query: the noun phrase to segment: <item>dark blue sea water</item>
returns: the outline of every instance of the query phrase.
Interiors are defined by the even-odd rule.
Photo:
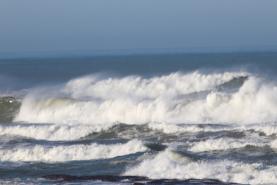
[[[275,184],[277,180],[277,53],[217,53],[209,54],[132,55],[124,56],[106,56],[74,58],[0,59],[0,184],[204,184]]]
[[[185,54],[151,55],[143,55],[111,56],[86,57],[82,58],[61,58],[9,59],[0,59],[0,72],[2,79],[5,77],[10,77],[5,80],[12,80],[12,79],[20,81],[20,84],[10,84],[6,83],[3,87],[4,80],[0,81],[3,90],[12,86],[14,87],[37,84],[46,83],[64,82],[70,79],[89,74],[96,73],[108,73],[114,75],[138,75],[149,76],[167,74],[179,71],[184,72],[196,70],[210,70],[239,69],[244,69],[266,73],[274,73],[277,68],[276,57],[277,59],[277,53],[227,53],[215,54]]]

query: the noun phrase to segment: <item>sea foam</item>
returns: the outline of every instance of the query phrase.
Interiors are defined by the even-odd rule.
[[[16,136],[35,139],[41,140],[58,141],[74,140],[79,139],[88,135],[94,132],[98,132],[102,130],[104,126],[100,125],[99,126],[95,125],[90,125],[76,124],[72,125],[64,124],[7,124],[5,125],[0,125],[0,135]]]
[[[129,168],[123,175],[127,175],[146,176],[155,179],[162,179],[166,178],[173,179],[188,179],[192,178],[201,179],[217,179],[221,180],[225,182],[233,182],[247,184],[275,184],[277,180],[277,167],[272,166],[266,167],[259,163],[248,164],[246,163],[227,160],[211,160],[207,161],[203,160],[195,161],[167,149],[166,151],[161,152],[153,157],[144,160],[136,166]]]
[[[17,162],[21,161],[42,162],[61,162],[77,160],[86,160],[103,159],[126,155],[134,153],[146,151],[147,149],[141,141],[137,140],[132,140],[124,144],[117,144],[105,145],[93,143],[94,144],[80,144],[72,145],[52,146],[36,145],[26,146],[22,146],[14,147],[10,149],[4,148],[0,148],[0,161],[8,161]]]

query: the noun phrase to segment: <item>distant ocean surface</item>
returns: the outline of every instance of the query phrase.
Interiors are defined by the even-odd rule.
[[[277,184],[277,53],[227,53],[225,54],[188,54],[107,56],[76,58],[0,59],[0,184],[161,184],[244,184]]]

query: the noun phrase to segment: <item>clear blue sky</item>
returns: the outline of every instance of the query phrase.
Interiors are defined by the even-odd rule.
[[[29,53],[54,53],[63,54],[81,52],[93,54],[99,52],[107,51],[111,52],[116,51],[175,51],[208,51],[273,50],[277,50],[277,0],[0,0],[0,56],[15,54],[22,55]]]

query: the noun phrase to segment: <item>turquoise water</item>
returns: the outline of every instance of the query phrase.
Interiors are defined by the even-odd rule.
[[[277,65],[277,53],[233,53],[229,54],[195,54],[118,56],[48,59],[0,59],[0,183],[5,184],[131,184],[137,183],[148,184],[227,184],[233,183],[250,184],[274,184],[277,180],[277,123],[277,85],[276,81]]]

